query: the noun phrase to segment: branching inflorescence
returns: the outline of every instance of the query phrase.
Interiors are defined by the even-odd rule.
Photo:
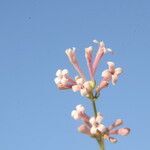
[[[122,119],[118,119],[111,125],[107,127],[102,123],[103,119],[103,117],[101,113],[97,112],[96,104],[96,100],[97,100],[100,94],[101,90],[109,86],[110,82],[114,85],[115,85],[117,81],[119,76],[123,71],[121,67],[115,68],[114,62],[107,62],[108,68],[102,72],[102,77],[101,81],[97,84],[95,80],[95,76],[96,70],[101,60],[105,54],[109,53],[113,53],[111,49],[106,47],[103,41],[101,41],[93,40],[94,43],[98,44],[99,48],[94,59],[92,57],[92,53],[93,49],[92,46],[85,48],[85,56],[89,73],[90,77],[90,80],[87,80],[84,73],[81,68],[78,62],[75,51],[75,48],[70,48],[66,50],[66,54],[68,57],[70,62],[78,73],[78,77],[77,75],[73,80],[69,75],[69,73],[67,69],[60,70],[60,69],[56,72],[56,76],[55,80],[54,80],[58,88],[62,90],[71,89],[75,92],[79,91],[81,95],[89,99],[92,103],[93,108],[94,112],[94,116],[93,117],[89,117],[85,112],[85,108],[81,105],[77,105],[75,110],[72,111],[71,115],[75,120],[79,119],[83,121],[83,125],[79,126],[78,131],[96,139],[99,145],[101,150],[105,150],[104,144],[104,140],[106,139],[112,143],[116,143],[117,139],[112,136],[114,135],[118,135],[125,136],[129,134],[130,130],[129,128],[119,128],[117,127],[123,124],[123,120]]]

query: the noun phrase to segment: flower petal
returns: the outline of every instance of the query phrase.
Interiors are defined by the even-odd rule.
[[[84,88],[80,90],[80,94],[83,96],[84,96],[88,95],[87,90]]]
[[[115,73],[116,75],[120,75],[123,71],[124,70],[120,67],[119,67],[115,69]]]
[[[92,125],[94,125],[96,121],[95,118],[96,117],[91,117],[89,121]]]
[[[74,110],[71,112],[71,116],[76,120],[79,119],[79,116],[76,110]]]
[[[67,84],[68,80],[68,78],[67,80],[64,76],[61,80],[62,85],[63,84]]]
[[[73,85],[72,88],[73,92],[76,92],[80,90],[81,88],[81,86],[79,85]]]
[[[96,134],[97,130],[98,129],[94,126],[92,126],[90,130],[91,134]]]
[[[61,78],[57,77],[54,79],[55,84],[60,84],[61,82]]]
[[[102,131],[102,133],[106,131],[106,127],[102,124],[99,124],[97,128],[101,133]]]
[[[112,77],[112,75],[109,71],[108,69],[106,71],[105,69],[102,73],[102,77],[104,78],[104,80],[110,81]]]
[[[77,78],[76,81],[76,83],[82,85],[84,83],[84,79],[82,78]]]
[[[79,112],[85,113],[83,112],[85,112],[85,108],[80,104],[76,106],[76,110]]]
[[[103,119],[102,115],[99,113],[97,113],[96,122],[101,123]]]
[[[58,69],[56,73],[57,78],[58,77],[62,75],[62,70],[60,69]]]
[[[62,75],[68,75],[68,73],[69,73],[67,69],[63,69],[62,71]]]
[[[112,74],[112,84],[115,85],[118,79],[118,77],[115,73],[113,76]]]
[[[108,66],[110,72],[113,73],[115,72],[115,66],[114,62],[109,62],[111,61],[107,62]]]

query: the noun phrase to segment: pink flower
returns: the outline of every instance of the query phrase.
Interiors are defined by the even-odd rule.
[[[111,130],[110,129],[109,134],[117,134],[123,136],[125,136],[129,134],[130,130],[129,128],[121,128],[117,130]]]
[[[73,85],[77,84],[76,83],[69,75],[69,73],[67,69],[59,70],[61,69],[57,70],[56,74],[56,78],[54,79],[55,83],[59,89],[71,89]]]
[[[69,59],[71,63],[77,72],[79,73],[80,77],[83,77],[81,78],[85,79],[85,76],[78,63],[75,52],[75,48],[70,48],[65,51],[67,56],[68,56]]]
[[[77,76],[76,78],[75,76],[75,81],[76,83],[73,87],[72,85],[72,90],[75,92],[80,91],[82,88],[84,83],[84,79]]]
[[[92,126],[90,130],[91,134],[96,134],[97,132],[98,131],[102,133],[106,130],[106,127],[101,123],[103,119],[102,115],[99,113],[98,112],[96,119],[95,117],[91,117],[89,121],[90,122]]]
[[[114,123],[109,126],[108,129],[109,131],[123,124],[123,120],[121,119],[117,119]]]
[[[105,54],[109,52],[113,53],[111,52],[113,51],[109,48],[106,48],[106,47],[103,41],[100,41],[100,42],[96,40],[93,40],[93,42],[99,44],[99,48],[95,57],[94,61],[93,62],[93,67],[92,65],[93,69],[93,77],[95,73],[99,63],[103,56]]]
[[[85,124],[82,124],[82,125],[78,127],[78,131],[87,135],[92,136],[91,132],[90,131],[90,127]]]
[[[128,128],[122,128],[114,130],[114,128],[116,128],[124,123],[123,122],[121,119],[117,119],[114,123],[107,128],[107,131],[105,135],[104,133],[104,138],[107,139],[112,143],[116,143],[117,141],[117,139],[113,137],[110,136],[112,135],[116,135],[114,134],[118,135],[125,136],[129,134],[130,133],[130,129]]]
[[[108,66],[108,69],[104,70],[102,73],[102,75],[103,79],[109,82],[110,81],[112,81],[112,84],[115,85],[118,79],[118,76],[123,72],[122,68],[118,67],[120,68],[115,68],[115,64],[112,62],[107,62]]]
[[[84,79],[79,77],[77,77],[75,78],[76,84],[72,86],[72,90],[75,92],[80,91],[80,93],[82,96],[89,97],[91,94],[93,90],[93,88],[94,88],[92,83],[94,82],[92,81],[84,81]]]
[[[89,118],[85,113],[85,108],[80,104],[81,105],[77,105],[75,111],[74,109],[71,113],[71,116],[76,120],[81,119],[85,122],[88,123],[89,119]]]
[[[85,56],[87,63],[88,68],[91,80],[94,80],[93,72],[92,59],[92,54],[93,48],[91,46],[87,48],[85,48]]]
[[[96,89],[96,93],[99,94],[101,90],[107,87],[108,87],[109,83],[108,81],[104,80],[102,80],[99,85],[98,85]]]
[[[102,123],[103,118],[101,114],[99,113],[97,113],[97,117],[93,117],[89,118],[86,114],[85,112],[85,108],[81,105],[77,105],[75,110],[72,111],[71,115],[75,120],[80,119],[85,123],[78,127],[78,131],[88,135],[89,136],[93,137],[98,139],[99,137],[100,136],[105,139],[106,139],[112,143],[116,143],[117,141],[118,140],[114,137],[111,136],[114,135],[118,135],[125,136],[129,134],[130,133],[130,129],[128,128],[124,128],[114,129],[116,128],[123,124],[123,120],[119,119],[117,119],[114,123],[107,127],[105,127]]]

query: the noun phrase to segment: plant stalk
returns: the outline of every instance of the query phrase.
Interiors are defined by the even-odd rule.
[[[101,136],[97,139],[96,139],[99,145],[100,149],[101,150],[105,150],[105,146],[103,137],[100,135]],[[95,100],[92,100],[92,102],[94,113],[95,119],[97,116],[97,110]]]
[[[97,116],[97,111],[96,104],[94,100],[92,100],[92,102],[94,113],[95,119]]]
[[[104,140],[101,136],[99,142],[100,150],[105,150],[105,147]]]

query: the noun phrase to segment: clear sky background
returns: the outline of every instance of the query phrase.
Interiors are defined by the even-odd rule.
[[[77,47],[77,52],[82,68],[87,72],[84,56],[84,48],[91,45],[93,39],[104,40],[106,44],[114,50],[115,56],[107,55],[99,67],[96,78],[100,81],[101,71],[107,67],[106,61],[110,60],[115,61],[117,66],[122,66],[124,70],[124,74],[120,78],[116,86],[111,86],[101,94],[101,101],[97,102],[98,108],[104,115],[104,121],[107,126],[117,118],[122,118],[124,121],[124,126],[130,127],[132,131],[128,137],[118,137],[119,143],[113,144],[106,142],[106,150],[140,150],[149,148],[150,124],[149,113],[150,115],[150,98],[149,94],[150,72],[149,68],[150,62],[150,0],[69,0],[0,0],[0,150],[71,150],[97,150],[98,146],[95,140],[77,132],[77,127],[82,123],[79,121],[75,121],[70,117],[70,113],[77,104],[83,104],[87,109],[89,115],[93,115],[90,102],[78,94],[71,91],[59,91],[54,84],[55,71],[60,68],[67,68],[73,78],[76,74],[65,55],[65,49],[73,46]]]

